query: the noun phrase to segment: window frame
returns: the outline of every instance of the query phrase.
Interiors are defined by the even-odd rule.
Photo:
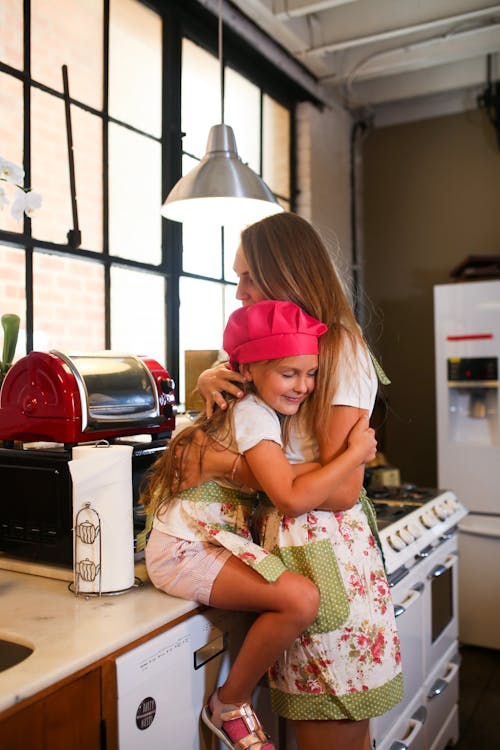
[[[102,110],[98,110],[71,97],[70,104],[101,118],[103,138],[103,170],[102,179],[103,199],[102,252],[33,238],[30,219],[24,217],[21,231],[15,232],[0,229],[0,244],[19,249],[25,253],[26,325],[26,348],[29,353],[33,348],[34,308],[33,259],[35,250],[93,261],[104,267],[105,349],[111,346],[111,318],[110,285],[111,269],[113,265],[144,271],[164,278],[166,285],[164,316],[166,338],[165,353],[167,369],[177,383],[179,378],[179,283],[182,276],[234,285],[234,281],[224,279],[224,249],[222,244],[222,274],[220,279],[184,272],[182,266],[182,225],[162,218],[161,240],[162,244],[161,262],[157,265],[111,255],[109,249],[108,131],[109,123],[116,123],[162,144],[162,201],[182,174],[181,90],[182,54],[182,38],[186,37],[217,57],[218,53],[218,25],[216,16],[198,3],[188,0],[138,0],[162,17],[162,132],[159,138],[109,116],[108,108],[110,0],[103,0],[103,82]],[[295,209],[296,187],[295,146],[295,110],[298,103],[305,100],[313,101],[311,95],[275,66],[225,24],[223,31],[223,62],[258,86],[262,96],[267,94],[290,111],[290,182],[289,195],[283,197],[290,201],[291,210]],[[0,72],[22,81],[24,110],[23,159],[27,184],[31,184],[31,123],[30,88],[37,88],[63,100],[64,95],[31,78],[30,34],[31,28],[31,1],[24,0],[23,11],[24,35],[23,70],[18,70],[0,61]]]

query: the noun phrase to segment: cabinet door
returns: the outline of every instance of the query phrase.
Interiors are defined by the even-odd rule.
[[[0,722],[0,746],[10,750],[67,750],[101,750],[101,703],[100,670],[97,669],[68,684]]]

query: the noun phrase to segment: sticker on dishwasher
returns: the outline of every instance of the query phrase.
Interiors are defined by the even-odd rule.
[[[139,730],[144,730],[150,727],[156,715],[156,702],[153,697],[147,697],[141,701],[136,713],[136,724]]]

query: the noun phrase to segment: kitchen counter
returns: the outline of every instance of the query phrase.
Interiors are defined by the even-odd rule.
[[[0,712],[5,710],[81,669],[195,609],[197,603],[171,597],[155,589],[147,578],[144,563],[136,566],[136,575],[145,583],[121,595],[95,597],[76,596],[68,590],[68,581],[28,574],[11,570],[0,569],[0,638],[17,642],[34,648],[33,653],[22,662],[0,673]]]

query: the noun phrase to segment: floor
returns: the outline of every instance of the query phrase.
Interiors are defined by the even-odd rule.
[[[455,750],[475,750],[488,749],[495,750],[500,747],[500,651],[472,646],[461,645],[460,650],[462,658],[460,673],[460,701],[459,705],[460,727],[460,738]]]

